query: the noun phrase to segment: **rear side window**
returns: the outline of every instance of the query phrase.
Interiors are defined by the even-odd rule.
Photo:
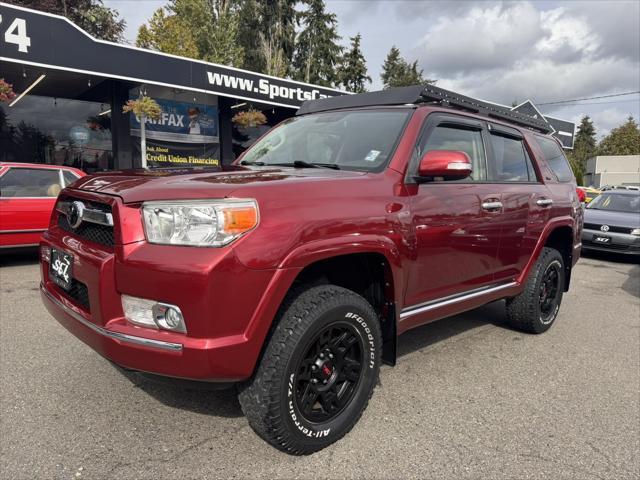
[[[574,181],[574,176],[570,166],[562,150],[555,141],[547,138],[536,136],[536,140],[543,153],[545,160],[560,182],[570,182]]]
[[[522,139],[502,135],[495,133],[490,133],[493,157],[490,162],[490,174],[491,180],[501,182],[532,182],[537,181],[534,171],[529,158],[526,152]]]
[[[486,180],[486,164],[485,153],[481,131],[447,126],[438,126],[432,131],[427,140],[422,146],[421,151],[421,155],[432,150],[447,150],[462,151],[468,154],[472,162],[473,169],[470,179],[476,181],[482,181]]]
[[[18,168],[12,168],[0,178],[0,197],[56,197],[61,189],[60,183],[59,170],[55,169],[40,169]]]

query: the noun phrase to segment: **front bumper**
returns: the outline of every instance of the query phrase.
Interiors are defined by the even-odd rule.
[[[107,359],[124,368],[163,376],[210,382],[235,382],[251,377],[267,333],[280,301],[285,295],[287,282],[291,282],[297,273],[297,269],[251,270],[242,265],[231,248],[211,249],[147,244],[144,240],[107,247],[59,228],[53,220],[50,229],[41,238],[41,247],[55,248],[73,255],[73,279],[84,287],[83,295],[72,294],[63,290],[49,278],[49,264],[45,256],[41,261],[41,295],[43,303],[52,316],[68,330]],[[125,320],[121,302],[122,294],[178,305],[183,313],[187,330],[187,334],[137,326]],[[113,213],[118,214],[116,201]]]
[[[582,236],[582,250],[589,250],[614,253],[626,255],[640,255],[640,237],[626,233],[604,232],[597,230],[583,229]],[[604,236],[612,238],[610,243],[596,243],[593,239],[597,236]]]

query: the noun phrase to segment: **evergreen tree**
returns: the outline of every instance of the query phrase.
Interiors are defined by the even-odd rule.
[[[568,155],[569,161],[579,186],[583,183],[583,176],[586,170],[586,163],[588,159],[596,154],[596,132],[593,123],[588,115],[583,117],[577,131],[574,143],[574,148]]]
[[[602,139],[598,147],[598,155],[635,155],[640,154],[640,130],[634,118],[631,115],[624,124],[612,130],[609,135]]]
[[[326,12],[324,0],[305,0],[309,8],[299,13],[299,24],[302,28],[298,35],[293,61],[293,75],[295,79],[324,86],[332,86],[339,82],[336,68],[339,62],[342,48],[337,42],[341,39],[337,32],[337,18],[335,14]]]
[[[351,37],[351,47],[344,55],[338,71],[339,83],[343,85],[346,90],[355,93],[361,93],[366,91],[365,84],[371,83],[372,79],[367,73],[366,62],[360,47],[361,35],[358,33],[355,37]]]
[[[242,2],[238,12],[239,22],[238,42],[245,52],[243,68],[254,71],[279,76],[286,76],[289,72],[294,49],[295,37],[296,0],[247,0]]]
[[[88,33],[95,37],[113,42],[123,41],[126,24],[125,20],[119,18],[119,14],[116,10],[108,8],[104,6],[102,0],[5,0],[7,3],[26,7],[54,14],[65,16]]]
[[[410,64],[402,57],[398,48],[393,45],[386,58],[382,68],[381,78],[385,89],[406,86],[421,84],[431,84],[436,81],[423,78],[423,69],[418,70],[417,60]]]

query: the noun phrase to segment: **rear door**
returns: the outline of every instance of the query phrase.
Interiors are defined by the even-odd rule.
[[[44,169],[20,167],[10,167],[0,178],[0,245],[5,246],[37,244],[43,231],[47,229],[50,217],[56,198],[62,187],[63,180],[59,169],[48,168]]]
[[[524,137],[517,129],[490,123],[486,133],[488,149],[488,178],[496,190],[501,192],[501,200],[503,207],[499,248],[497,258],[498,268],[494,276],[497,282],[512,280],[522,271],[534,250],[538,239],[547,221],[551,204],[551,195],[546,186],[539,181],[539,175],[534,166],[531,152]]]
[[[421,303],[434,301],[490,285],[498,268],[497,257],[501,227],[502,210],[499,205],[501,198],[500,190],[494,185],[487,183],[486,150],[484,133],[485,123],[475,119],[449,114],[431,114],[428,118],[409,169],[407,183],[417,174],[417,160],[429,150],[453,150],[466,152],[472,160],[473,172],[467,179],[456,181],[437,180],[412,186],[411,190],[416,192],[411,202],[411,220],[414,237],[416,256],[409,269],[404,305],[409,309]]]

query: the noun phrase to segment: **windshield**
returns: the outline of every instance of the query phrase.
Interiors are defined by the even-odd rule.
[[[612,211],[630,213],[640,213],[640,194],[636,195],[630,194],[620,194],[604,192],[598,196],[588,204],[587,208],[591,209]]]
[[[294,117],[270,132],[247,151],[243,157],[242,164],[271,165],[286,165],[307,166],[329,166],[333,168],[373,171],[382,169],[392,154],[395,145],[411,112],[411,110],[369,110],[330,112]]]

